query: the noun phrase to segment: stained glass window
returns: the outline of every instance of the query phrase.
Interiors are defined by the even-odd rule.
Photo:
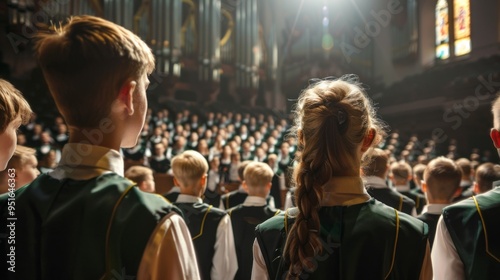
[[[470,4],[469,0],[454,0],[454,31],[455,43],[454,41],[455,55],[460,56],[469,53],[471,50],[470,27]]]
[[[449,14],[448,4],[446,0],[439,0],[436,6],[436,11],[435,9],[436,15],[436,57],[440,59],[445,59],[449,58],[450,54],[450,50],[449,41],[450,41],[449,34],[449,29],[448,12]]]

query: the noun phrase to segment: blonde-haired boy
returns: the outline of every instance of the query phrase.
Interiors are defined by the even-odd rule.
[[[37,167],[38,163],[35,155],[36,151],[31,148],[23,146],[17,146],[12,157],[8,163],[7,167],[4,171],[0,171],[0,194],[7,192],[11,189],[17,189],[33,181],[40,173]]]
[[[14,153],[17,141],[17,136],[16,132],[20,125],[28,123],[32,113],[30,106],[19,91],[11,84],[7,80],[0,79],[0,159],[0,171],[4,170],[7,166],[7,164]]]
[[[233,228],[234,240],[237,253],[238,265],[238,270],[235,279],[250,279],[252,268],[254,235],[249,233],[254,232],[257,225],[281,212],[268,206],[266,199],[270,192],[274,173],[268,164],[259,162],[251,162],[245,168],[243,178],[244,176],[243,186],[248,194],[243,203],[235,207],[228,210]]]
[[[149,83],[147,76],[154,69],[154,57],[148,46],[130,31],[116,24],[97,17],[87,16],[72,17],[67,24],[39,36],[36,46],[36,56],[56,105],[69,127],[69,140],[63,149],[59,165],[50,173],[41,175],[29,185],[15,192],[16,216],[15,274],[7,269],[12,267],[5,259],[7,246],[0,246],[0,279],[7,279],[12,276],[21,279],[109,279],[118,274],[124,277],[175,279],[186,278],[199,279],[194,252],[188,230],[181,216],[175,213],[176,208],[160,196],[143,192],[136,188],[134,183],[123,177],[124,163],[119,151],[121,147],[131,147],[135,145],[144,123],[147,109],[146,89]],[[6,203],[0,199],[0,214],[7,215]],[[6,236],[6,228],[1,228],[0,236]]]
[[[238,267],[234,243],[232,226],[228,215],[223,211],[203,202],[201,197],[205,191],[207,180],[208,164],[205,158],[198,152],[191,150],[187,150],[176,156],[172,159],[172,171],[174,175],[174,184],[180,187],[180,193],[174,204],[180,208],[184,213],[185,219],[190,231],[197,256],[200,274],[202,279],[233,279]]]
[[[144,192],[155,193],[155,183],[152,169],[143,166],[135,165],[137,166],[132,166],[127,169],[125,173],[125,177],[132,181],[136,183],[139,188]]]

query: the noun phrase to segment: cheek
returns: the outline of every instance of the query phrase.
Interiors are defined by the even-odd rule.
[[[17,142],[17,139],[15,131],[9,129],[4,132],[4,133],[0,135],[0,141],[2,144],[0,147],[0,170],[3,170],[12,156],[15,150]]]

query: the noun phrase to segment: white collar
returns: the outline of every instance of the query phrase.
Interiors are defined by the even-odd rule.
[[[406,192],[410,191],[410,185],[408,184],[406,185],[395,185],[394,187],[397,191],[402,192]]]
[[[451,204],[428,204],[426,205],[425,205],[422,211],[422,214],[426,213],[438,215],[441,215],[442,213],[443,208],[450,205]]]
[[[194,196],[190,195],[183,194],[179,194],[179,195],[177,198],[176,203],[203,203],[203,200],[199,197]]]
[[[387,184],[386,184],[385,180],[377,176],[363,176],[362,179],[366,187],[366,185],[369,185],[371,187],[378,189],[388,188]]]
[[[167,193],[167,194],[176,193],[180,193],[180,188],[177,186],[173,186]]]
[[[93,178],[106,173],[111,173],[113,172],[121,176],[124,176],[124,163],[121,154],[117,151],[105,147],[81,143],[68,143],[63,148],[60,162],[53,172],[50,173],[50,176],[59,180],[66,178],[77,180],[85,180]]]
[[[255,196],[247,196],[245,199],[244,203],[243,201],[243,206],[264,206],[267,204],[266,199],[261,197]]]

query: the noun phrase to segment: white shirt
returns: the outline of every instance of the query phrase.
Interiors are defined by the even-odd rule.
[[[436,229],[435,237],[431,254],[432,263],[433,265],[434,279],[438,280],[443,279],[465,279],[464,266],[457,252],[446,225],[441,216],[439,219]]]
[[[229,168],[229,180],[232,181],[239,181],[239,175],[238,173],[239,163],[231,163],[230,167]]]
[[[437,215],[441,215],[442,213],[443,208],[450,205],[451,204],[428,204],[424,206],[421,214],[427,213]]]
[[[170,213],[163,218],[154,229],[143,253],[139,267],[137,279],[165,279],[166,275],[171,279],[180,279],[186,277],[189,279],[200,279],[196,257],[190,234],[188,229],[183,219],[178,215],[174,213]],[[123,177],[124,164],[122,157],[118,151],[103,147],[78,143],[68,143],[63,148],[61,160],[58,166],[49,175],[54,178],[59,180],[67,178],[78,180],[87,180],[108,173],[115,173]]]
[[[211,191],[215,191],[217,188],[217,184],[219,184],[220,180],[220,176],[217,170],[209,170],[208,175],[207,188]]]
[[[226,214],[219,223],[216,234],[216,240],[214,246],[214,255],[212,260],[211,279],[218,280],[216,279],[233,280],[238,268],[237,257],[235,247],[232,226],[229,215]],[[202,199],[195,196],[180,194],[175,202],[180,203],[203,203]]]
[[[293,203],[292,194],[289,190],[286,194],[285,203],[284,208],[285,210],[291,207],[294,207]]]

